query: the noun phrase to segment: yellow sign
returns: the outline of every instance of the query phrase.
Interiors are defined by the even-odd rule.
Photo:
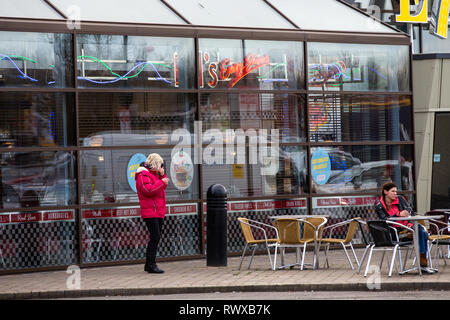
[[[450,0],[433,0],[432,16],[430,22],[427,15],[428,11],[428,0],[414,0],[414,4],[417,6],[421,3],[420,11],[412,16],[410,9],[410,0],[400,0],[400,14],[396,16],[396,22],[417,23],[426,23],[431,22],[430,30],[433,34],[438,36],[442,38],[447,38],[448,24],[448,19],[450,7]]]
[[[450,0],[435,0],[433,7],[432,13],[432,17],[434,21],[434,34],[442,38],[447,38],[448,26],[448,20],[450,5]]]
[[[396,22],[422,23],[427,23],[428,21],[427,17],[428,7],[428,0],[422,0],[422,7],[420,11],[417,15],[411,15],[410,8],[410,0],[401,0],[400,3],[400,14],[396,16]],[[417,5],[418,5],[420,0],[414,0],[416,6]]]
[[[233,178],[242,179],[244,178],[244,166],[241,164],[233,164]]]

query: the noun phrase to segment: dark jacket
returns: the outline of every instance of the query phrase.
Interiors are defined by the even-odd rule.
[[[378,216],[381,220],[385,220],[390,217],[390,216],[380,200],[378,200],[378,201],[375,205],[375,211]],[[399,212],[400,212],[404,210],[407,210],[411,216],[414,216],[415,214],[413,210],[410,206],[407,201],[403,196],[399,195],[398,194],[398,198],[399,202],[398,204]]]

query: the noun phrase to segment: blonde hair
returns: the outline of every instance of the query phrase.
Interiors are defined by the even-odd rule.
[[[145,162],[148,167],[153,170],[158,170],[161,166],[161,165],[164,161],[162,157],[158,154],[156,153],[152,153],[151,155],[150,153]]]

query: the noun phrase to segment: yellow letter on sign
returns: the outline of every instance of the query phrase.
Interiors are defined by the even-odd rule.
[[[420,11],[417,15],[411,15],[410,8],[410,0],[400,0],[400,14],[396,16],[396,22],[419,23],[427,23],[428,1],[429,0],[414,0],[415,1],[415,5],[418,5],[420,1],[422,2],[422,7]]]
[[[439,8],[436,14],[436,20],[435,24],[434,34],[442,38],[447,38],[448,24],[449,8],[450,0],[435,0],[439,6]]]

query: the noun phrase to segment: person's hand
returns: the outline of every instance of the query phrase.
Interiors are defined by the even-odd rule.
[[[400,212],[399,215],[399,216],[404,217],[408,217],[409,216],[409,212],[406,210],[404,210]]]
[[[165,173],[165,169],[162,167],[160,167],[158,171],[160,176],[163,176]]]
[[[168,185],[169,179],[166,177],[161,180],[166,184],[164,185]]]

